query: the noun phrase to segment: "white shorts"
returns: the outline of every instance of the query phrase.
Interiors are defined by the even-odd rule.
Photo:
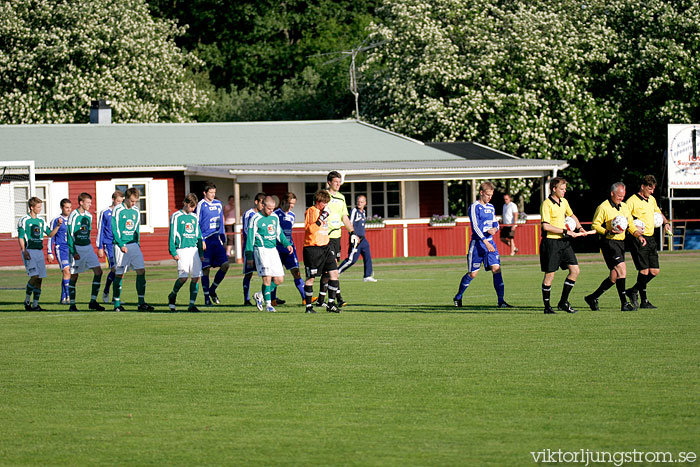
[[[264,276],[279,277],[284,276],[284,270],[278,252],[276,248],[266,248],[254,247],[254,258],[257,271],[259,276]]]
[[[127,251],[125,254],[115,243],[114,248],[115,264],[116,266],[115,273],[120,276],[130,269],[136,270],[145,268],[143,256],[139,244],[135,243],[125,244]]]
[[[43,250],[33,249],[25,249],[30,255],[30,260],[25,259],[23,254],[22,257],[24,262],[25,268],[29,277],[38,276],[36,277],[43,278],[47,277],[44,255]]]
[[[199,255],[199,251],[197,247],[189,247],[187,248],[177,249],[176,252],[179,257],[177,264],[178,270],[178,278],[185,278],[189,277],[196,278],[202,276],[202,263]]]
[[[91,244],[87,245],[75,245],[75,250],[81,258],[76,260],[72,254],[70,256],[70,270],[71,274],[78,274],[100,266],[99,260]]]

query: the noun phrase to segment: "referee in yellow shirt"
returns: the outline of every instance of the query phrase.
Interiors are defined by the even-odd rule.
[[[600,235],[600,247],[604,260],[610,271],[609,275],[600,285],[596,291],[584,298],[591,310],[595,311],[599,310],[598,298],[615,284],[619,296],[622,311],[631,311],[635,309],[632,304],[628,302],[625,288],[626,274],[625,251],[625,230],[634,236],[643,245],[647,244],[642,231],[638,229],[627,206],[623,201],[626,193],[626,188],[623,182],[616,182],[611,187],[610,198],[599,205],[595,212],[592,228]],[[612,222],[617,216],[622,216],[627,219],[628,225],[627,229],[619,230],[613,227]]]
[[[576,256],[570,243],[571,238],[587,235],[595,231],[585,232],[570,207],[568,201],[564,198],[567,190],[567,181],[561,177],[555,177],[550,181],[551,195],[542,203],[540,212],[541,216],[542,238],[540,245],[540,260],[541,270],[545,273],[542,285],[542,293],[544,304],[544,314],[555,314],[550,302],[551,286],[556,272],[559,268],[570,271],[566,278],[558,305],[558,309],[570,313],[578,312],[570,304],[568,300],[569,295],[575,284],[576,279],[580,271]],[[568,231],[565,222],[567,215],[575,219],[576,227],[574,231]]]
[[[652,175],[647,175],[643,177],[639,192],[629,197],[626,202],[633,217],[644,222],[644,230],[643,234],[647,244],[643,245],[636,242],[628,240],[628,247],[638,272],[636,285],[626,291],[635,308],[652,309],[658,308],[649,302],[647,297],[646,286],[660,272],[657,244],[654,237],[654,213],[659,212],[663,219],[663,227],[666,232],[671,233],[670,223],[661,211],[653,195],[656,185],[656,178]]]

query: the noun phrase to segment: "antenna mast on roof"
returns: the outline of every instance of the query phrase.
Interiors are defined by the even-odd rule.
[[[342,56],[323,63],[325,65],[337,62],[344,59],[348,56],[352,57],[349,69],[349,88],[355,99],[355,111],[356,119],[360,120],[359,107],[359,93],[357,84],[356,63],[356,58],[359,53],[382,45],[388,42],[388,40],[379,41],[365,46],[365,44],[369,38],[368,36],[361,44],[356,47],[349,50],[311,55],[314,57],[336,55],[340,55]]]

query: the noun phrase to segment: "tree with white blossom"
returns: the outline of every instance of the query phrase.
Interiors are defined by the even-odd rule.
[[[114,122],[190,122],[196,108],[207,103],[206,94],[197,87],[191,73],[202,63],[197,58],[180,50],[173,39],[183,32],[173,22],[152,18],[144,0],[14,0],[0,2],[0,124],[48,123],[75,123],[88,121],[90,101],[103,97],[112,103]]]

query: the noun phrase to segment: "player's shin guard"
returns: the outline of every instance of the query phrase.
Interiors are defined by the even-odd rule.
[[[95,274],[93,277],[92,287],[91,292],[91,302],[97,301],[97,297],[100,289],[102,274]]]
[[[500,272],[493,274],[493,280],[494,288],[497,294],[499,304],[504,301],[504,282],[502,277],[502,273]]]
[[[121,287],[122,283],[123,275],[122,277],[118,276],[115,275],[115,277],[112,285],[113,287],[113,296],[114,304],[115,308],[121,305],[120,299],[122,286]]]
[[[329,280],[327,289],[328,293],[328,302],[329,307],[334,304],[337,296],[339,292],[339,280]]]
[[[136,280],[136,288],[138,299],[138,305],[145,303],[146,278],[144,273],[140,275],[137,275]]]
[[[34,292],[34,288],[29,281],[26,286],[25,304],[28,305],[31,303],[32,296]]]
[[[461,298],[472,280],[472,278],[469,273],[466,273],[461,279],[459,286],[458,291],[454,298],[457,300],[463,299]]]
[[[68,279],[62,279],[62,287],[61,300],[68,299],[69,299],[69,284],[70,280]]]
[[[40,296],[42,291],[40,287],[34,287],[33,290],[33,298],[32,305],[33,307],[37,307],[39,303]]]
[[[252,278],[252,274],[245,274],[243,280],[243,289],[244,299],[245,301],[249,301],[250,297],[250,283]]]
[[[650,273],[646,275],[641,274],[639,275],[644,276],[643,281],[642,280],[641,284],[638,278],[638,282],[642,285],[638,288],[640,295],[640,302],[644,302],[648,300],[647,295],[647,285],[655,276]]]
[[[616,282],[615,283],[621,304],[623,305],[628,302],[627,301],[627,297],[625,293],[626,278],[617,278]]]
[[[215,293],[216,290],[219,285],[223,280],[226,275],[227,271],[228,270],[224,271],[220,268],[215,275],[214,280],[210,287],[209,288],[209,294]]]
[[[263,283],[262,287],[262,291],[266,304],[271,304],[271,299],[272,285],[264,285]]]
[[[303,301],[306,298],[305,295],[305,289],[304,282],[302,278],[297,278],[299,279],[294,279],[294,283],[300,294]]]
[[[205,297],[205,300],[209,298],[210,292],[210,280],[209,275],[202,275],[201,279],[202,287],[203,292]]]
[[[104,294],[108,294],[110,290],[110,286],[111,286],[115,278],[115,272],[110,270],[110,271],[107,276],[104,289],[103,292]]]
[[[575,284],[575,281],[567,278],[564,283],[563,289],[562,290],[562,294],[560,299],[560,303],[564,303],[568,302],[569,297],[570,293],[573,288]]]
[[[69,294],[70,304],[75,306],[76,298],[76,281],[75,281],[71,279],[69,282],[69,288],[68,286]]]
[[[313,286],[311,285],[304,285],[304,298],[306,306],[311,305],[313,296]]]
[[[198,293],[198,282],[190,282],[190,300],[189,304],[190,306],[194,306]]]
[[[591,294],[592,298],[598,299],[604,292],[611,288],[614,284],[610,279],[609,277],[606,277],[606,279],[602,281],[597,290]]]
[[[545,308],[551,308],[551,285],[545,285],[543,282],[542,287],[542,293],[543,301]]]

